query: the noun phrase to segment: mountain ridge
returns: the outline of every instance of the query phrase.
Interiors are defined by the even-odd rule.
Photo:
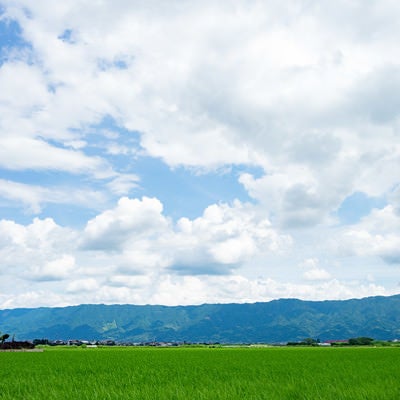
[[[267,302],[243,303],[225,303],[182,306],[114,304],[84,304],[72,306],[5,309],[0,311],[0,331],[15,334],[17,339],[32,340],[38,338],[46,338],[50,340],[62,340],[75,339],[98,340],[111,339],[119,342],[166,341],[243,343],[296,341],[309,337],[325,340],[345,339],[350,337],[367,336],[384,340],[399,338],[400,334],[400,294],[390,296],[376,296],[359,299],[308,301],[292,298],[274,300]]]

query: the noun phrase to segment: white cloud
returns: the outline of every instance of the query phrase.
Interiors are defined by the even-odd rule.
[[[173,264],[171,268],[185,274],[212,273],[224,273],[257,255],[265,253],[274,253],[287,250],[291,244],[291,238],[287,235],[281,235],[272,228],[270,223],[254,206],[236,201],[231,207],[225,204],[209,206],[204,212],[202,216],[192,221],[186,218],[180,219],[177,224],[177,230],[173,241],[174,247]]]
[[[79,249],[77,238],[88,233],[62,228],[50,219],[42,220],[36,219],[27,226],[4,220],[0,222],[0,255],[3,261],[1,270],[2,282],[13,280],[17,287],[2,286],[1,307],[78,304],[87,302],[153,304],[198,304],[206,302],[244,302],[265,301],[281,297],[298,297],[304,299],[338,299],[371,295],[393,294],[393,290],[387,289],[367,276],[363,281],[341,280],[335,279],[325,270],[321,268],[318,257],[305,258],[299,265],[305,270],[303,275],[309,283],[299,283],[294,275],[281,275],[280,280],[266,277],[248,277],[243,269],[232,270],[234,263],[250,263],[254,256],[286,251],[291,239],[274,232],[268,222],[256,218],[256,209],[248,204],[237,203],[233,206],[215,205],[206,209],[202,217],[193,220],[181,219],[175,227],[162,214],[162,205],[158,200],[146,198],[141,200],[123,198],[114,209],[103,212],[89,224],[93,240],[98,246],[100,238],[105,244],[116,236],[121,240],[122,246],[97,247],[95,252]],[[183,274],[175,265],[188,253],[208,261],[204,265],[188,264]],[[154,217],[143,224],[139,216],[149,213]],[[249,247],[246,241],[240,242],[243,235],[253,244]],[[26,303],[28,296],[32,302]]]
[[[29,289],[24,292],[19,293],[15,293],[12,297],[8,295],[0,296],[0,306],[2,309],[15,308],[38,307],[47,306],[65,306],[69,305],[67,301],[58,293],[50,292],[47,290],[29,290]]]
[[[306,259],[300,263],[300,267],[302,268],[309,269],[314,269],[318,267],[319,263],[319,262],[318,258],[309,258],[307,259]]]
[[[345,253],[355,254],[362,257],[369,256],[378,256],[388,263],[393,264],[400,264],[400,236],[399,231],[400,221],[400,217],[393,205],[389,205],[382,209],[374,209],[371,214],[363,218],[360,223],[350,228],[344,230],[341,240],[339,250]]]
[[[132,189],[137,187],[138,185],[139,178],[137,175],[131,174],[119,174],[119,175],[110,181],[107,185],[111,192],[117,195],[123,195],[129,193]]]
[[[73,274],[76,267],[74,254],[75,247],[73,243],[76,239],[75,233],[70,229],[59,226],[50,218],[42,220],[35,218],[30,225],[21,225],[9,220],[0,220],[0,256],[2,260],[2,266],[0,270],[2,277],[2,282],[14,282],[16,285],[2,285],[2,292],[15,291],[32,291],[37,284],[40,288],[41,282],[60,281],[68,278],[69,274]]]
[[[25,184],[11,177],[0,180],[0,197],[37,213],[47,204],[70,204],[102,210],[82,231],[59,227],[52,219],[37,219],[27,226],[4,220],[0,222],[0,254],[3,260],[2,274],[13,274],[23,281],[24,274],[55,279],[54,288],[66,295],[50,297],[54,304],[84,300],[174,302],[209,301],[297,296],[305,298],[338,298],[391,292],[381,286],[378,269],[375,286],[368,283],[356,289],[347,281],[334,279],[339,270],[332,261],[336,256],[373,263],[377,256],[392,265],[399,263],[399,189],[400,143],[398,139],[400,88],[398,5],[392,1],[320,3],[298,1],[280,2],[153,2],[106,1],[93,3],[80,0],[64,2],[4,0],[5,16],[17,20],[31,48],[15,49],[0,67],[0,166],[7,174],[60,172],[68,174],[74,186]],[[211,171],[235,164],[257,167],[258,173],[240,173],[239,181],[254,203],[211,204],[199,217],[170,219],[158,198],[131,199],[123,197],[115,208],[110,205],[115,196],[129,196],[141,179],[128,161],[121,167],[121,159],[135,158],[139,152],[141,157],[157,157],[173,169],[181,165],[192,170]],[[351,227],[337,226],[335,214],[345,199],[356,191],[389,201],[385,209],[375,210]],[[39,281],[37,289],[1,302],[5,304],[40,303],[44,290]],[[256,260],[260,264],[261,282],[252,276]],[[112,120],[117,129],[100,126],[106,117]],[[65,275],[53,272],[65,262]],[[128,140],[132,132],[139,136],[139,143]],[[105,138],[107,145],[95,141],[96,134]],[[268,278],[274,270],[283,278]],[[122,286],[121,276],[128,278],[126,287]],[[75,270],[81,276],[70,278]],[[295,280],[308,279],[307,285]],[[393,276],[385,269],[384,276]]]
[[[321,281],[330,279],[331,277],[330,273],[323,269],[317,268],[313,268],[315,269],[311,269],[304,272],[304,275],[305,279],[312,281]]]
[[[355,297],[364,297],[370,295],[378,295],[389,294],[383,287],[369,283],[365,285],[354,286],[343,283],[333,279],[319,283],[305,284],[295,284],[284,281],[279,282],[271,279],[259,280],[253,280],[237,275],[229,277],[210,276],[206,278],[192,277],[183,277],[179,280],[166,277],[158,283],[151,300],[152,304],[187,304],[244,302],[267,301],[278,298],[300,298],[310,300],[339,299]]]
[[[308,258],[301,262],[299,265],[302,269],[305,269],[303,276],[306,280],[311,281],[326,281],[331,279],[332,277],[330,273],[324,269],[320,268],[319,265],[319,259],[317,258]]]
[[[28,211],[36,214],[40,213],[43,204],[70,204],[77,205],[89,208],[100,208],[106,203],[107,199],[103,193],[89,189],[80,189],[76,188],[72,189],[65,187],[49,187],[20,183],[14,181],[4,180],[0,179],[0,197],[9,201],[10,205],[15,206],[19,206],[23,205]]]
[[[266,253],[276,253],[284,250],[292,244],[290,236],[280,234],[273,230],[269,221],[264,218],[254,206],[236,201],[233,206],[224,204],[208,206],[202,216],[192,220],[185,218],[178,219],[175,227],[172,221],[163,215],[163,206],[159,200],[145,197],[141,200],[125,198],[120,199],[116,208],[105,211],[87,223],[81,241],[81,248],[87,250],[96,250],[102,252],[110,252],[115,264],[120,272],[136,273],[147,268],[167,268],[180,274],[229,274],[230,270],[249,260],[254,256]]]
[[[178,279],[166,275],[162,278],[137,288],[129,282],[123,286],[101,286],[93,279],[83,279],[74,281],[67,287],[68,292],[62,294],[40,290],[33,290],[11,296],[0,296],[0,308],[6,308],[23,307],[27,305],[34,307],[54,305],[59,306],[92,302],[110,304],[120,303],[127,304],[143,304],[186,305],[208,303],[217,303],[267,301],[278,298],[301,298],[307,300],[318,300],[352,298],[359,298],[374,295],[387,295],[394,294],[382,287],[371,283],[359,286],[347,285],[336,280],[313,284],[302,285],[271,280],[250,280],[242,276],[225,277],[215,276],[204,278],[186,276]]]
[[[110,277],[108,282],[110,286],[121,287],[126,287],[132,289],[141,289],[144,287],[152,285],[153,281],[150,276],[133,276],[119,275],[115,275]]]
[[[74,274],[75,264],[75,260],[73,256],[69,255],[63,255],[61,258],[47,262],[42,266],[37,265],[33,267],[32,275],[32,279],[41,281],[45,281],[62,280],[66,278],[71,274]]]
[[[97,216],[87,223],[82,240],[82,247],[88,249],[101,250],[105,251],[123,247],[128,240],[132,246],[134,240],[139,240],[144,237],[149,236],[153,236],[163,232],[168,228],[169,221],[161,215],[163,208],[161,203],[158,199],[145,197],[141,200],[124,197],[120,199],[116,208],[112,210],[108,210]]]
[[[1,241],[0,246],[17,246],[14,251],[27,251],[34,250],[46,252],[51,250],[52,248],[57,251],[63,247],[66,249],[72,248],[68,243],[75,233],[70,229],[59,226],[50,218],[42,219],[34,218],[33,222],[28,225],[22,225],[9,220],[0,220]]]
[[[11,170],[38,169],[57,170],[66,171],[74,173],[95,173],[98,168],[100,172],[109,176],[113,175],[111,171],[107,172],[107,168],[104,162],[97,158],[90,158],[86,156],[81,152],[55,147],[40,139],[24,138],[20,136],[12,137],[3,137],[0,139],[1,143],[0,158],[1,159],[0,166]]]
[[[66,292],[72,293],[89,292],[93,293],[94,292],[100,288],[99,282],[96,279],[92,278],[89,278],[85,279],[80,279],[74,280],[69,283],[66,288]]]
[[[25,39],[32,43],[37,62],[32,67],[21,62],[5,63],[1,69],[8,86],[7,97],[16,125],[27,125],[30,135],[68,140],[82,140],[79,128],[97,123],[106,115],[111,115],[123,127],[141,133],[141,145],[150,156],[162,158],[167,164],[209,169],[229,164],[249,164],[264,167],[265,176],[257,179],[248,175],[240,178],[246,189],[286,226],[302,226],[330,222],[330,216],[347,196],[358,190],[371,195],[382,195],[399,180],[395,170],[400,154],[396,138],[398,63],[395,55],[399,30],[391,21],[398,8],[390,2],[364,10],[367,20],[353,19],[358,7],[342,2],[335,11],[328,3],[321,6],[291,2],[287,5],[260,3],[215,4],[211,2],[159,5],[156,12],[153,5],[106,2],[94,5],[75,0],[64,6],[20,1],[7,4],[6,14],[20,21]],[[76,151],[54,148],[44,157],[48,144],[30,136],[32,152],[30,158],[20,149],[10,147],[1,159],[7,168],[64,168],[74,171],[96,171],[104,169],[100,160]],[[132,184],[122,184],[118,178],[109,188],[120,195],[132,188]],[[16,94],[22,86],[31,88],[22,101]],[[73,40],[62,40],[61,35],[68,29]],[[389,98],[384,108],[376,98]],[[371,32],[376,35],[366,41],[363,35]],[[27,120],[26,111],[37,110]],[[21,75],[25,78],[23,84],[16,78]],[[50,84],[56,88],[54,92],[47,89]]]

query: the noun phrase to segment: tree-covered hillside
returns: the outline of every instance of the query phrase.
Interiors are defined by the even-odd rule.
[[[63,339],[84,339],[89,340],[112,339],[119,341],[164,341],[217,342],[235,343],[240,342],[271,342],[294,341],[310,337],[322,340],[331,340],[362,336],[372,337],[376,339],[389,339],[400,338],[400,295],[388,297],[374,297],[341,301],[304,301],[293,299],[282,299],[264,303],[244,304],[208,304],[197,306],[182,306],[170,307],[166,306],[104,305],[83,305],[60,308],[43,308],[0,310],[0,329],[4,332],[9,332],[19,339],[47,338],[52,340]]]

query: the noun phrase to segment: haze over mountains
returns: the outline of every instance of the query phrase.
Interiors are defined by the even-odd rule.
[[[177,306],[173,307],[154,305],[84,305],[56,308],[44,308],[0,310],[0,331],[15,334],[16,339],[25,339],[46,338],[52,340],[82,339],[91,340],[113,339],[119,342],[168,341],[211,342],[234,343],[277,342],[301,340],[308,337],[324,340],[337,340],[352,337],[365,336],[388,340],[400,337],[400,295],[386,297],[374,297],[337,301],[303,301],[295,299],[282,299],[264,303],[244,304],[207,304],[196,306]]]

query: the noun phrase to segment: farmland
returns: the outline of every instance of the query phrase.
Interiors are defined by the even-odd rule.
[[[400,365],[400,348],[204,348],[114,348],[50,348],[41,353],[15,352],[0,352],[0,400],[73,399],[150,399],[280,399],[355,399],[400,399],[399,369]]]

